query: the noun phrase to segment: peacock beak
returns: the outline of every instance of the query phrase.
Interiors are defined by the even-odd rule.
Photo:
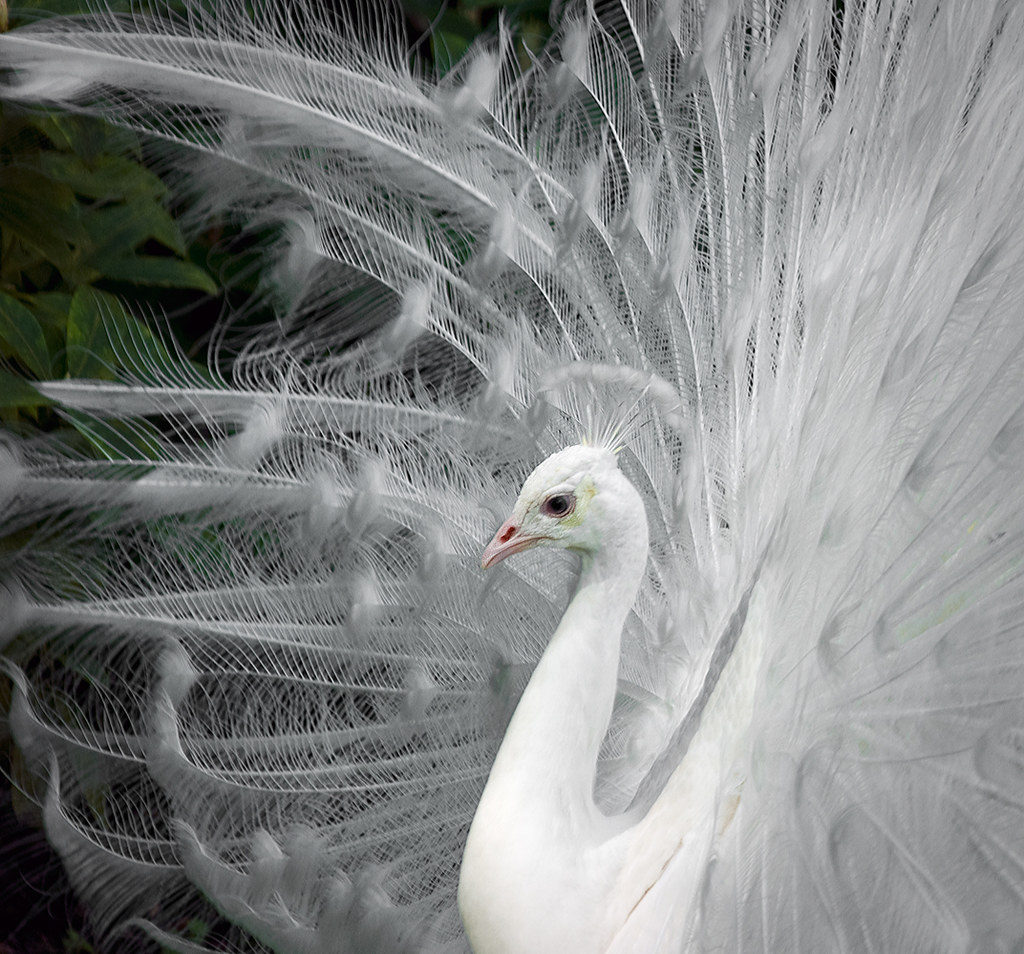
[[[510,518],[501,526],[483,551],[481,563],[483,568],[488,569],[512,554],[529,548],[546,539],[542,536],[521,534],[521,529],[514,518]]]

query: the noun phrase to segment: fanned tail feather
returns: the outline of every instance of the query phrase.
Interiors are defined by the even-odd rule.
[[[610,811],[651,804],[684,752],[737,626],[759,626],[761,647],[753,721],[736,758],[715,767],[732,806],[687,898],[671,899],[661,951],[1007,951],[1024,936],[1023,696],[1024,237],[1024,9],[1009,3],[890,0],[879,4],[780,3],[586,5],[566,16],[552,49],[520,75],[504,34],[442,82],[411,72],[387,22],[367,15],[344,36],[310,3],[298,28],[221,3],[215,17],[53,20],[0,36],[6,96],[83,108],[160,138],[197,177],[183,186],[197,212],[282,224],[273,295],[282,317],[247,343],[223,376],[111,333],[121,380],[41,385],[108,458],[90,461],[45,435],[0,448],[0,505],[24,546],[2,558],[11,617],[2,664],[12,683],[11,729],[45,784],[46,831],[102,930],[136,926],[172,950],[467,951],[454,903],[459,859],[480,791],[515,700],[563,607],[572,568],[529,557],[482,575],[478,552],[533,463],[583,435],[626,433],[619,460],[648,503],[652,558],[625,636],[618,703],[598,771],[598,800]],[[218,926],[207,941],[187,934],[196,917]],[[115,422],[139,439],[118,442]]]

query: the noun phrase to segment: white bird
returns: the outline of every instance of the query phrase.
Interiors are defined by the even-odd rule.
[[[595,807],[593,793],[598,755],[613,709],[622,629],[644,572],[648,543],[643,501],[619,471],[609,450],[573,447],[549,458],[528,478],[513,514],[484,551],[483,566],[491,566],[511,554],[538,545],[566,547],[582,554],[582,569],[575,593],[528,685],[507,729],[471,827],[460,875],[459,905],[471,944],[476,952],[507,951],[606,950],[615,932],[656,879],[660,868],[653,853],[648,867],[630,861],[622,830]]]
[[[603,814],[593,800],[599,750],[612,715],[622,630],[645,571],[648,536],[643,500],[618,469],[611,449],[576,445],[547,458],[526,481],[514,511],[484,551],[483,566],[490,567],[510,555],[535,546],[563,547],[581,554],[582,568],[574,594],[518,705],[506,732],[473,820],[460,873],[459,905],[474,952],[642,951],[665,947],[666,928],[692,897],[711,832],[728,828],[736,799],[718,790],[717,765],[737,755],[736,739],[750,723],[758,640],[749,636],[736,645],[686,754],[655,805],[640,819]],[[677,946],[678,933],[667,934]]]
[[[233,354],[226,323],[210,374],[112,313],[107,354],[117,381],[42,383],[92,456],[55,436],[6,438],[0,457],[7,617],[1,662],[12,683],[12,735],[45,787],[45,830],[101,933],[133,929],[175,951],[399,952],[1012,952],[1024,937],[1024,320],[1024,5],[992,0],[622,3],[569,9],[550,50],[520,74],[503,31],[442,81],[413,74],[387,22],[330,16],[312,4],[253,15],[240,2],[155,20],[109,16],[47,21],[0,36],[4,96],[90,110],[147,135],[192,222],[214,215],[249,224],[271,255],[258,291],[277,313]],[[479,551],[521,485],[512,515]]]

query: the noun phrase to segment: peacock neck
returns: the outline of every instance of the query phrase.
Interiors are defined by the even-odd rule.
[[[594,854],[622,826],[599,813],[593,799],[597,759],[614,704],[622,630],[647,562],[647,532],[641,507],[638,519],[615,535],[601,551],[584,555],[579,581],[565,613],[522,696],[502,742],[470,830],[460,876],[459,905],[474,954],[551,954],[602,949],[608,931],[595,915],[614,878],[614,870],[595,862]]]
[[[534,810],[543,810],[549,820],[555,812],[570,826],[577,841],[587,826],[600,822],[592,799],[599,749],[608,727],[615,698],[622,631],[646,564],[646,532],[629,540],[620,540],[596,553],[583,555],[580,577],[571,600],[516,709],[491,772],[489,787],[497,786],[509,797]]]

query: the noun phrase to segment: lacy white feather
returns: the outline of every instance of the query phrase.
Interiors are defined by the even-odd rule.
[[[0,460],[5,526],[29,542],[3,557],[12,624],[3,630],[15,739],[47,779],[46,831],[101,928],[132,923],[174,950],[466,951],[454,899],[465,836],[512,707],[565,607],[573,566],[541,552],[480,572],[479,552],[535,463],[586,433],[629,428],[619,464],[645,500],[651,539],[649,561],[624,633],[617,700],[597,768],[596,801],[607,812],[649,809],[688,750],[741,630],[754,620],[763,643],[753,678],[753,716],[709,772],[735,814],[714,829],[687,899],[651,898],[668,917],[652,951],[1008,951],[1024,937],[1024,621],[1022,467],[1024,463],[1024,7],[999,0],[818,1],[583,5],[568,11],[551,52],[520,76],[503,37],[441,83],[413,74],[384,17],[334,24],[312,1],[251,19],[238,1],[176,20],[106,16],[48,21],[0,36],[4,96],[89,110],[162,139],[179,155],[183,191],[202,212],[283,226],[274,280],[282,320],[247,344],[226,381],[112,340],[125,371],[117,383],[62,381],[43,386],[100,445],[127,418],[146,454],[110,439],[108,460],[82,460],[53,439],[9,440]],[[218,925],[208,944],[182,936],[190,918]]]

